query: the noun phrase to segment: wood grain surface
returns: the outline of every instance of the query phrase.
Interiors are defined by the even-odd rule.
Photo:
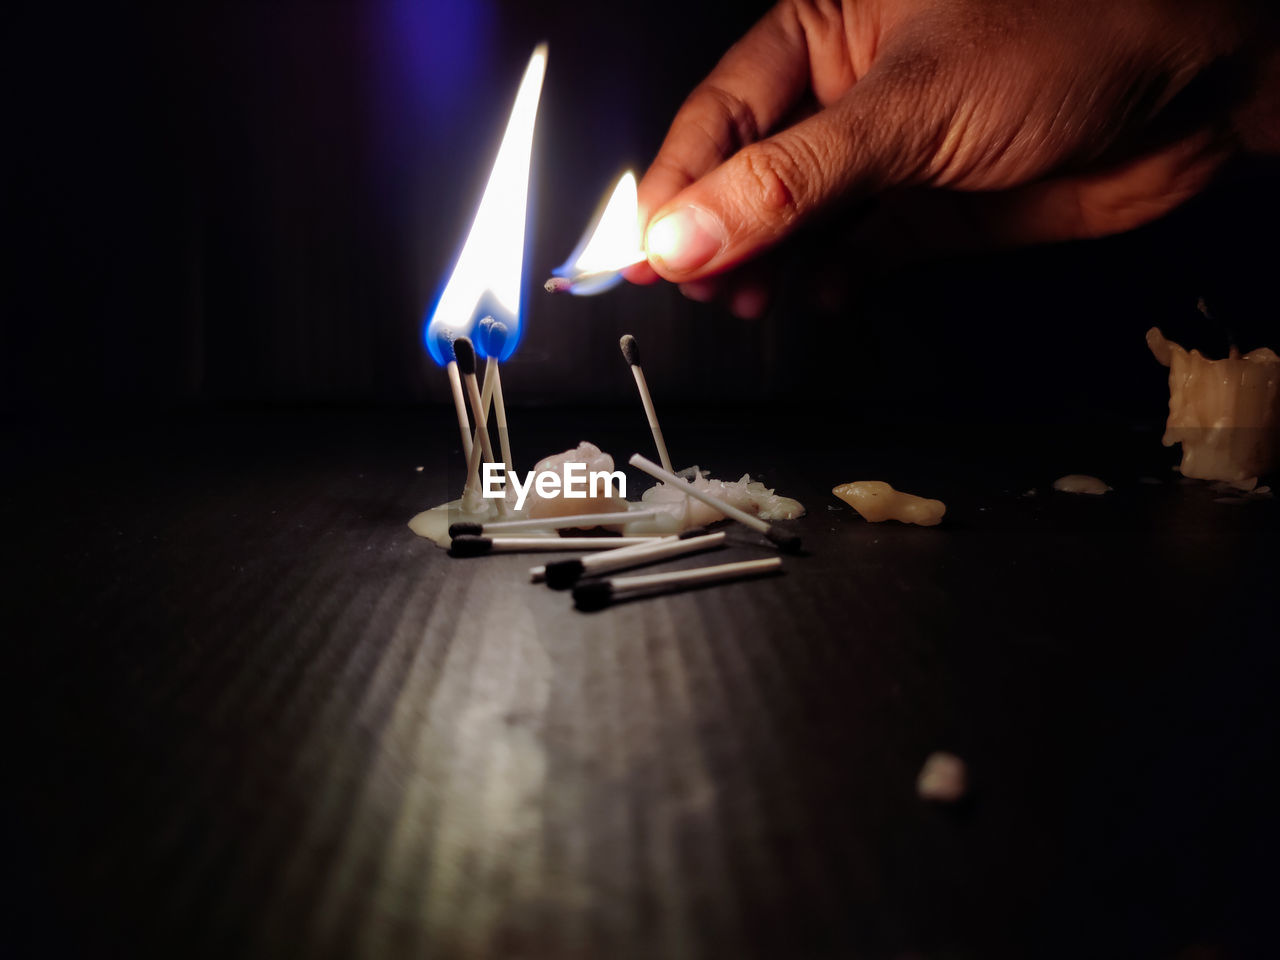
[[[677,467],[694,461],[731,479],[748,470],[807,504],[804,556],[786,559],[784,575],[576,612],[568,595],[527,583],[528,555],[454,561],[405,527],[410,515],[458,492],[452,412],[325,412],[193,414],[53,438],[27,430],[11,445],[4,502],[11,723],[9,850],[16,891],[7,938],[18,955],[333,957],[961,957],[1259,955],[1271,903],[1261,876],[1277,851],[1267,767],[1275,740],[1277,501],[1224,504],[1206,484],[1180,483],[1152,433],[1021,430],[800,431],[739,412],[667,411],[663,422]],[[513,411],[517,467],[586,437],[624,459],[650,447],[638,409]],[[829,494],[835,483],[876,478],[949,504],[939,528],[866,524]],[[941,748],[967,759],[974,790],[957,810],[917,800],[913,780],[926,755]],[[1101,499],[1053,494],[1049,483],[1066,472],[1097,472],[1117,489]],[[733,527],[724,560],[769,555],[756,536]]]

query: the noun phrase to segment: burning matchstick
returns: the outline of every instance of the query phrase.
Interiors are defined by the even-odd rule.
[[[486,413],[476,378],[476,357],[473,345],[469,338],[461,337],[454,342],[454,351],[461,374],[464,379],[479,437],[479,450],[484,454],[485,462],[496,463],[488,433]],[[479,466],[476,461],[477,447],[473,445],[472,454],[468,461],[467,488],[471,488]],[[500,515],[505,516],[509,513],[505,496],[494,499]],[[467,493],[464,489],[464,500]]]
[[[487,316],[479,324],[486,332],[486,351],[487,355],[485,380],[487,384],[491,373],[493,378],[493,401],[496,413],[499,440],[504,464],[507,471],[514,470],[509,441],[509,433],[500,373],[500,357],[505,346],[509,331],[506,324]]]
[[[472,446],[472,441],[461,380],[455,354],[453,359],[450,359],[446,365],[446,370],[450,385],[459,427],[464,459],[470,461]],[[449,344],[450,352],[453,352],[452,344]]]

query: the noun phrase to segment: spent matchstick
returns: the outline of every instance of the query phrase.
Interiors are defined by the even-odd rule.
[[[486,462],[495,463],[491,442],[488,434],[486,413],[476,378],[476,357],[473,345],[469,338],[459,337],[454,343],[454,350],[460,372],[463,377],[480,441],[480,447]],[[471,485],[479,463],[475,463],[476,451],[473,444],[472,455],[468,460],[468,470],[467,485]],[[500,515],[506,516],[509,512],[504,495],[494,500]]]
[[[463,521],[451,524],[449,528],[449,536],[454,537],[466,535],[505,534],[537,530],[555,530],[579,527],[588,528],[598,526],[625,525],[637,520],[650,519],[659,515],[663,510],[645,510],[559,516],[531,519],[499,521],[484,523]]]
[[[471,557],[503,552],[540,552],[609,550],[615,547],[654,542],[658,537],[621,536],[617,537],[511,537],[462,536],[451,539],[449,554],[455,557]]]
[[[800,537],[746,512],[704,491],[697,489],[692,485],[637,453],[630,458],[629,463],[651,476],[696,499],[700,500],[716,510],[762,534],[786,552],[798,552],[801,545]]]
[[[582,578],[643,565],[721,546],[727,535],[722,531],[701,536],[664,538],[659,542],[597,554],[580,559],[575,558],[547,564],[543,573],[546,583],[553,589],[568,589]]]
[[[576,606],[583,610],[599,610],[616,601],[668,590],[676,590],[776,572],[781,568],[781,558],[773,557],[758,560],[744,561],[665,573],[587,581],[573,587],[573,596]]]
[[[619,344],[624,357],[630,366],[635,379],[662,466],[667,471],[673,470],[648,386],[641,366],[639,348],[635,337],[629,333],[620,338]]]

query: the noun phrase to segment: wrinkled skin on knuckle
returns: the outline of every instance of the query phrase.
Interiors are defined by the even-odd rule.
[[[945,102],[944,119],[931,151],[923,180],[931,185],[980,190],[1003,189],[1053,173],[1084,169],[1097,162],[1132,150],[1175,98],[1211,60],[1215,51],[1230,45],[1211,30],[1170,25],[1177,5],[1053,0],[1036,4],[989,0],[943,0],[931,16],[936,46],[947,64],[936,90]]]
[[[745,214],[744,219],[757,219],[762,230],[780,230],[795,220],[798,215],[796,192],[801,174],[793,156],[772,139],[749,146],[739,153],[738,199]]]

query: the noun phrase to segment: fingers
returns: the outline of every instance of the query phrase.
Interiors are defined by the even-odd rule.
[[[1025,244],[1100,237],[1130,230],[1163,216],[1202,190],[1231,152],[1228,145],[1217,131],[1205,130],[1106,171],[1052,179],[990,196],[974,195],[977,218],[988,237],[998,245]]]
[[[646,247],[653,270],[670,281],[685,282],[727,269],[776,244],[819,209],[834,202],[913,180],[926,165],[931,125],[925,96],[917,95],[898,79],[900,73],[872,71],[833,106],[767,139],[749,145],[681,191],[656,212],[646,232]]]
[[[641,222],[648,222],[649,214],[749,142],[754,142],[780,120],[808,88],[809,56],[804,29],[790,3],[779,3],[727,53],[706,80],[695,89],[678,112],[655,159],[637,187]],[[659,276],[646,262],[626,269],[624,276],[633,283],[651,283]]]
[[[656,158],[638,187],[642,215],[651,211],[723,161],[742,146],[753,141],[772,128],[808,88],[809,62],[805,33],[791,5],[784,2],[775,7],[727,52],[709,76],[692,92],[678,112]]]

